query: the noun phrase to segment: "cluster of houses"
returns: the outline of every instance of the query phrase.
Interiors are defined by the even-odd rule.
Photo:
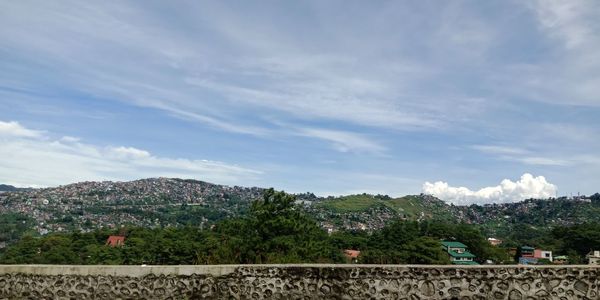
[[[545,261],[549,263],[553,263],[552,251],[548,251],[539,249],[535,249],[534,247],[526,246],[521,246],[520,249],[520,254],[518,258],[519,264],[528,265],[541,263]]]
[[[442,241],[442,249],[447,253],[452,264],[463,265],[477,265],[479,264],[473,260],[477,257],[475,255],[468,251],[468,247],[461,242],[453,241]],[[361,251],[348,249],[344,250],[344,254],[348,262],[353,263],[357,263]]]
[[[568,264],[568,257],[564,255],[554,256],[553,258],[552,251],[543,250],[528,246],[522,246],[520,249],[520,255],[518,261],[519,264],[527,265],[548,263],[555,264]],[[479,264],[473,260],[477,257],[469,251],[467,246],[457,241],[442,241],[442,249],[448,253],[451,263],[459,265],[474,265]],[[600,251],[594,250],[585,255],[589,265],[596,265],[600,264]],[[493,245],[498,245],[503,241],[491,238],[487,240]]]
[[[520,254],[518,260],[519,264],[527,265],[536,264],[542,264],[546,263],[555,264],[565,264],[569,263],[567,255],[553,256],[552,251],[543,250],[528,246],[521,246],[520,249]],[[586,256],[589,265],[596,265],[600,264],[600,251],[596,250],[591,250]]]
[[[559,256],[553,257],[552,251],[547,251],[528,246],[521,246],[520,251],[519,264],[528,265],[542,263],[544,259],[547,262],[555,264],[565,264],[569,261],[567,256]],[[442,241],[442,248],[448,255],[451,263],[457,265],[479,265],[475,260],[476,256],[468,251],[468,247],[463,243],[456,241]],[[105,245],[112,247],[119,247],[125,245],[125,236],[117,235],[112,235],[107,238]],[[361,251],[346,249],[344,253],[349,263],[357,263]],[[600,251],[596,250],[587,254],[588,264],[596,265],[600,264]],[[492,245],[498,245],[502,241],[495,239],[492,240],[488,239]]]

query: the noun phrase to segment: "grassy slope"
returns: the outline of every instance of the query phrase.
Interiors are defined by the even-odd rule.
[[[326,200],[318,204],[320,207],[342,213],[347,212],[359,212],[381,205],[382,200],[376,199],[369,195],[350,195],[348,196],[344,196],[330,200]]]
[[[451,216],[447,206],[443,202],[426,203],[418,196],[411,195],[393,199],[387,200],[376,198],[370,195],[361,195],[354,195],[344,196],[330,200],[326,200],[318,204],[322,208],[331,210],[335,212],[342,213],[362,212],[375,207],[387,206],[400,214],[404,215],[410,219],[415,219],[420,217],[422,212],[426,218],[436,218],[447,219]]]

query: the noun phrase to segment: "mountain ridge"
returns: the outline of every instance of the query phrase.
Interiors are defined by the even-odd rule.
[[[32,223],[30,230],[38,234],[60,231],[77,230],[85,231],[100,227],[115,227],[127,225],[150,227],[179,226],[188,225],[207,226],[223,219],[243,215],[253,200],[260,198],[265,189],[256,187],[226,186],[193,179],[167,178],[159,177],[126,181],[87,181],[53,187],[8,191],[0,194],[0,214],[16,214]],[[600,195],[593,199],[582,197],[575,199],[529,199],[521,202],[485,205],[456,206],[429,195],[410,195],[394,198],[384,195],[359,194],[334,197],[318,197],[311,193],[295,194],[298,202],[325,230],[362,230],[371,231],[381,228],[391,221],[397,219],[417,221],[438,220],[482,225],[488,234],[502,236],[510,233],[515,224],[526,224],[530,226],[547,227],[557,225],[568,225],[591,221],[600,221]]]
[[[30,188],[19,188],[11,185],[5,184],[0,184],[0,192],[8,192],[24,190],[28,190]]]

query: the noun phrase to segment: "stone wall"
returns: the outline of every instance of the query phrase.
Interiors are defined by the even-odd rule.
[[[211,266],[62,266],[40,265],[0,265],[0,299],[316,299],[567,299],[599,299],[599,283],[600,268],[589,266],[469,266],[361,265],[233,265]]]

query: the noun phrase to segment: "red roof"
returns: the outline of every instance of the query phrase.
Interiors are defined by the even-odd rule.
[[[121,246],[125,245],[124,244],[125,238],[124,236],[109,236],[106,242],[106,245],[108,245],[112,247]]]
[[[358,250],[352,250],[346,249],[348,250],[344,250],[344,253],[346,257],[351,258],[356,258],[360,255],[360,251]]]

